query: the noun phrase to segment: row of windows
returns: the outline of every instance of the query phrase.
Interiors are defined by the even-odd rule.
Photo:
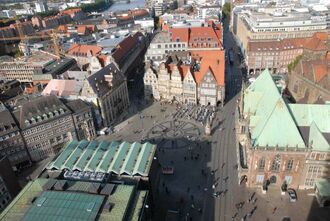
[[[4,156],[8,156],[13,157],[17,155],[18,156],[22,156],[18,158],[24,157],[26,156],[26,152],[22,150],[24,150],[24,147],[16,147],[18,148],[13,148],[1,151],[1,155]],[[13,156],[10,156],[11,155]]]
[[[39,126],[35,127],[32,128],[23,132],[23,135],[28,135],[32,134],[49,129],[62,123],[67,122],[71,120],[71,116],[69,117],[64,117],[63,119],[63,117],[53,121],[49,123],[43,124]]]
[[[271,167],[271,171],[275,172],[279,172],[281,163],[281,159],[280,155],[276,155],[272,161]],[[261,157],[263,158],[259,159],[258,165],[258,169],[260,170],[264,170],[265,169],[266,161],[265,157]],[[291,171],[293,169],[293,165],[294,163],[293,159],[288,159],[286,163],[286,167],[285,170],[287,171]]]
[[[177,44],[173,43],[175,44],[165,44],[164,47],[167,48],[178,48],[176,47],[181,48],[181,46],[184,47],[186,46],[183,44]],[[157,46],[158,49],[161,49],[162,47],[161,43],[160,45],[159,43]]]
[[[67,131],[71,129],[73,125],[71,124],[64,124],[60,127],[56,128],[53,130],[46,131],[43,133],[35,134],[37,135],[25,138],[27,143],[29,144],[37,141],[43,139],[47,138],[54,135],[54,134],[61,133],[64,131]]]

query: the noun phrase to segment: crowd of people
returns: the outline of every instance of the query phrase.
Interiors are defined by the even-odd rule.
[[[188,105],[177,105],[176,110],[176,112],[172,115],[174,119],[182,118],[185,119],[194,120],[200,123],[204,126],[207,122],[208,120],[211,124],[214,119],[215,119],[217,108],[213,106],[202,106],[204,105],[199,106],[191,104],[186,104]]]

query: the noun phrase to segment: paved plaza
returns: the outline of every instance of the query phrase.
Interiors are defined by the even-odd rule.
[[[101,137],[97,139],[124,140],[131,142],[138,141],[146,141],[157,144],[157,153],[161,167],[174,167],[174,174],[170,175],[161,174],[159,185],[156,189],[156,197],[155,220],[159,221],[166,220],[167,210],[179,211],[179,220],[186,221],[193,220],[208,221],[215,220],[228,221],[233,220],[240,221],[244,220],[263,221],[280,221],[285,217],[290,217],[292,221],[325,221],[330,219],[330,209],[319,208],[313,195],[313,191],[297,191],[298,199],[296,203],[290,203],[287,195],[281,195],[280,190],[270,187],[267,194],[262,194],[260,189],[251,189],[239,184],[237,168],[237,148],[234,128],[235,122],[235,112],[242,80],[242,76],[237,53],[236,58],[233,66],[226,64],[226,103],[224,107],[219,107],[209,112],[214,114],[211,128],[212,136],[205,136],[203,124],[209,113],[204,120],[195,116],[196,107],[188,106],[179,106],[175,104],[169,104],[156,102],[147,104],[139,101],[133,104],[131,108],[135,114],[131,114],[121,129],[110,135]],[[224,44],[226,48],[235,47],[234,41],[231,35],[225,27],[224,34]],[[200,109],[208,109],[204,107]]]

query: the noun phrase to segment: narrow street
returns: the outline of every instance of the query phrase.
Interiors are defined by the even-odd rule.
[[[226,103],[222,110],[219,114],[220,118],[216,125],[212,125],[217,128],[214,131],[212,138],[212,161],[209,163],[213,170],[215,170],[214,179],[209,181],[209,186],[212,186],[213,182],[218,183],[214,191],[223,191],[224,193],[218,198],[214,198],[212,194],[209,194],[209,198],[205,201],[214,202],[214,208],[213,217],[204,217],[204,220],[231,220],[236,210],[235,205],[237,202],[237,195],[244,194],[242,188],[238,184],[238,178],[237,171],[235,167],[237,163],[237,157],[234,126],[235,124],[235,112],[237,101],[239,91],[240,93],[242,77],[240,67],[240,60],[238,54],[234,54],[235,58],[232,66],[227,59],[226,64],[226,74],[225,78],[226,82]],[[224,25],[224,46],[226,50],[229,50],[236,47],[235,42],[232,35],[228,29],[228,19]],[[233,51],[238,51],[238,48]],[[209,214],[212,214],[211,210]]]

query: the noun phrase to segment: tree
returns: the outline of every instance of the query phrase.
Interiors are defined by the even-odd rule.
[[[288,72],[291,73],[293,69],[294,69],[301,59],[302,57],[302,55],[300,55],[296,57],[288,66]]]
[[[229,2],[227,2],[223,5],[222,12],[222,17],[225,18],[228,16],[230,16],[231,8],[231,6]]]

